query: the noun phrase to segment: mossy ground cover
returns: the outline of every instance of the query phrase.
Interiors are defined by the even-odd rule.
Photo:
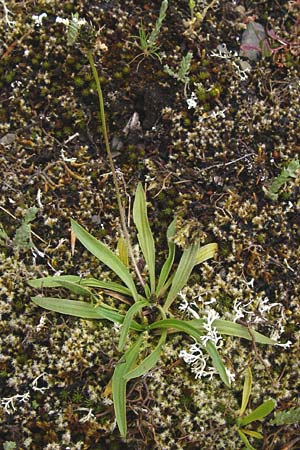
[[[158,15],[160,1],[114,1],[93,2],[6,2],[12,24],[5,23],[5,8],[1,4],[0,67],[0,145],[1,179],[0,220],[8,238],[1,241],[1,354],[0,359],[1,399],[13,398],[14,409],[7,401],[2,401],[0,443],[14,442],[20,449],[243,449],[233,425],[240,402],[245,366],[251,364],[254,383],[251,398],[251,408],[272,397],[279,412],[298,406],[299,378],[299,307],[300,215],[299,176],[291,179],[282,187],[276,201],[269,199],[265,191],[288,163],[299,156],[300,142],[299,107],[299,49],[295,43],[299,37],[299,2],[220,1],[208,8],[205,17],[192,22],[187,1],[170,1],[166,19],[160,33],[160,62],[158,58],[134,59],[140,51],[134,43],[142,19],[145,30],[151,30]],[[117,349],[119,330],[104,322],[100,324],[46,312],[31,303],[32,290],[26,280],[61,272],[68,274],[87,274],[108,280],[111,274],[79,245],[73,257],[70,248],[70,217],[75,218],[92,233],[112,247],[116,247],[120,229],[116,199],[99,125],[95,87],[87,60],[78,48],[67,48],[62,25],[55,23],[56,16],[68,17],[76,11],[96,28],[95,57],[103,86],[108,126],[123,197],[129,206],[138,182],[146,183],[150,220],[163,261],[166,228],[176,212],[179,224],[175,241],[183,247],[196,238],[203,243],[218,242],[218,258],[196,269],[184,294],[201,311],[211,305],[222,317],[232,319],[238,306],[248,311],[241,320],[263,333],[279,337],[280,342],[292,341],[290,348],[258,346],[229,338],[224,339],[223,357],[236,379],[229,390],[216,377],[197,379],[178,354],[192,342],[176,334],[169,340],[160,364],[145,378],[131,381],[128,394],[128,437],[126,443],[119,441],[109,394],[109,382],[119,357]],[[244,60],[251,68],[244,76],[236,56],[224,58],[216,56],[218,46],[225,43],[229,51],[239,53],[241,34],[253,19],[288,43],[255,61]],[[254,445],[262,449],[299,448],[299,426],[271,427],[267,419],[256,427],[265,437]],[[34,205],[39,210],[31,225],[33,246],[14,246],[15,233],[22,223],[26,211]],[[175,71],[188,51],[193,53],[186,93],[183,85],[163,70],[165,63]],[[210,2],[196,2],[194,13],[204,11]],[[136,112],[139,124],[126,126]],[[34,17],[47,13],[39,27]],[[194,106],[189,108],[187,99],[196,94]],[[274,49],[281,45],[270,38],[270,46]]]

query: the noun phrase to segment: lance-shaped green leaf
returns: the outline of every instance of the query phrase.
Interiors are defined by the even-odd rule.
[[[59,280],[57,281],[60,287],[63,287],[78,295],[92,297],[95,299],[95,297],[91,291],[86,287],[83,286],[78,283],[74,283],[70,281],[63,280]]]
[[[193,337],[197,341],[201,343],[201,338],[203,335],[203,333],[190,325],[187,321],[184,321],[176,319],[162,319],[164,320],[157,321],[148,326],[149,331],[150,330],[158,328],[167,329],[173,328],[186,333]],[[219,374],[223,382],[228,386],[230,386],[230,382],[224,365],[218,352],[212,341],[208,341],[207,345],[204,347],[210,356],[212,360],[213,364],[215,368]]]
[[[126,388],[127,382],[126,377],[127,373],[131,370],[134,365],[136,361],[138,356],[141,343],[143,337],[141,334],[136,341],[126,352],[119,361],[116,366],[114,372],[112,379],[112,391],[114,407],[116,419],[121,436],[125,439],[127,431],[126,408]]]
[[[167,258],[161,270],[158,283],[156,290],[156,293],[158,297],[160,296],[160,292],[167,280],[174,261],[175,251],[175,244],[172,239],[175,233],[176,229],[176,217],[170,224],[167,230],[167,238],[169,253]]]
[[[157,363],[159,359],[164,345],[166,340],[167,332],[166,330],[163,330],[161,336],[157,345],[153,351],[135,368],[129,372],[127,374],[125,378],[128,382],[131,379],[143,376],[144,375],[152,369]]]
[[[4,243],[9,241],[9,237],[2,225],[0,222],[0,243],[3,244],[4,244]]]
[[[31,287],[38,288],[59,287],[61,286],[60,282],[65,281],[75,283],[81,283],[79,282],[83,280],[80,276],[70,275],[62,275],[58,276],[51,276],[40,278],[30,280],[27,282]]]
[[[217,319],[213,322],[213,326],[217,328],[218,332],[221,334],[237,337],[243,338],[252,341],[254,337],[256,343],[274,345],[278,343],[274,340],[269,338],[258,332],[251,330],[251,335],[247,327],[240,324],[234,322],[221,319]],[[192,326],[199,330],[203,331],[203,327],[204,319],[193,319],[188,321]]]
[[[126,340],[127,335],[132,321],[134,316],[145,306],[149,305],[149,303],[147,300],[143,300],[131,305],[126,314],[124,320],[121,330],[119,342],[118,346],[118,350],[121,351],[123,350]]]
[[[214,257],[217,251],[218,247],[219,246],[215,243],[210,243],[200,248],[197,254],[195,266],[205,261]]]
[[[220,355],[217,349],[214,344],[211,340],[208,340],[207,344],[206,344],[205,348],[210,357],[211,357],[212,361],[214,367],[218,373],[221,379],[227,387],[230,387],[230,380],[229,380],[227,372]]]
[[[242,441],[245,445],[248,450],[255,450],[255,449],[250,443],[248,439],[244,433],[239,429],[237,430],[240,437]]]
[[[240,410],[239,414],[241,417],[244,413],[248,404],[249,399],[250,397],[252,386],[252,374],[251,369],[252,368],[248,367],[245,371],[245,377],[244,381],[242,397],[242,401]]]
[[[118,238],[117,251],[118,255],[123,264],[127,267],[129,267],[129,263],[128,250],[127,246],[126,241],[123,237],[124,236],[120,236],[119,240]]]
[[[91,277],[89,278],[83,278],[79,276],[71,275],[62,275],[58,276],[52,276],[30,280],[29,279],[28,283],[31,287],[38,288],[47,288],[60,287],[64,281],[78,284],[81,286],[100,288],[101,289],[114,291],[128,296],[132,297],[131,291],[125,286],[115,282],[106,281],[102,281]]]
[[[172,284],[165,303],[163,308],[165,312],[167,311],[175,299],[178,294],[181,290],[186,284],[195,265],[197,260],[197,256],[199,249],[199,244],[194,244],[189,247],[185,249],[182,255],[178,266],[174,276]]]
[[[71,218],[71,223],[72,229],[76,236],[83,245],[89,251],[95,256],[103,263],[116,273],[128,288],[136,302],[140,299],[136,289],[134,282],[127,268],[121,261],[118,256],[111,251],[108,247],[99,241],[85,230],[82,226],[72,219]]]
[[[147,214],[147,208],[145,194],[141,183],[139,183],[136,190],[135,198],[133,208],[133,219],[137,229],[139,235],[137,235],[140,247],[145,259],[146,263],[148,267],[150,282],[151,294],[155,292],[155,248],[154,239],[150,227]]]
[[[125,286],[115,282],[106,281],[102,281],[94,278],[83,278],[81,281],[81,285],[85,286],[98,288],[100,289],[112,291],[120,293],[130,297],[132,297],[132,294],[130,290]]]
[[[39,306],[52,311],[77,317],[85,319],[94,319],[98,320],[103,319],[122,324],[125,316],[106,305],[94,306],[86,302],[74,300],[49,297],[32,297],[32,301]],[[140,331],[144,329],[144,327],[133,320],[130,325],[130,328],[136,331]]]
[[[195,338],[195,340],[200,341],[200,338],[205,334],[192,326],[191,326],[188,321],[184,321],[179,319],[163,319],[158,321],[151,323],[148,327],[149,330],[160,329],[175,329],[186,333]]]
[[[257,420],[261,420],[266,416],[272,412],[275,406],[275,402],[272,400],[268,400],[263,403],[263,404],[259,405],[256,409],[242,419],[238,419],[237,423],[238,422],[239,426],[245,426],[252,422]]]
[[[241,431],[245,434],[255,438],[258,439],[263,439],[263,435],[260,433],[256,431],[252,430],[244,429],[244,427]]]

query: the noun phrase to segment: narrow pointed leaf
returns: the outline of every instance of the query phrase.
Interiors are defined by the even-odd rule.
[[[177,319],[164,319],[152,323],[148,327],[149,330],[158,329],[175,329],[186,333],[195,338],[195,340],[200,341],[202,336],[203,336],[203,332],[200,331],[190,325],[188,321],[184,321]]]
[[[144,288],[145,295],[147,299],[150,299],[151,294],[150,289],[147,283],[145,283]]]
[[[176,319],[165,319],[152,323],[148,328],[149,330],[159,328],[166,329],[175,328],[175,329],[186,333],[193,337],[197,341],[201,343],[201,337],[205,334],[191,326],[188,322]],[[204,347],[210,356],[212,360],[213,364],[215,368],[219,374],[223,382],[228,386],[230,386],[230,382],[223,363],[217,350],[212,342],[208,341],[207,345]]]
[[[205,348],[212,360],[214,368],[215,368],[219,375],[221,379],[227,387],[230,387],[230,381],[227,374],[226,369],[224,365],[220,355],[217,349],[214,344],[210,339],[206,344]]]
[[[133,366],[138,356],[142,338],[142,334],[137,340],[126,352],[119,361],[116,366],[114,372],[112,379],[112,387],[113,401],[116,419],[121,436],[125,439],[127,431],[126,408],[126,387],[127,383],[126,376]]]
[[[249,399],[250,397],[252,386],[252,373],[250,367],[246,367],[248,368],[245,371],[245,377],[244,381],[242,397],[242,401],[240,410],[239,414],[241,417],[244,413],[248,404]]]
[[[89,278],[83,278],[79,276],[69,275],[62,275],[58,276],[51,276],[37,279],[29,280],[28,283],[31,287],[38,288],[46,288],[59,287],[63,286],[63,282],[68,282],[75,283],[80,286],[100,288],[100,289],[113,291],[118,292],[127,296],[132,297],[131,291],[125,286],[115,282],[106,281],[102,281],[91,277]]]
[[[168,256],[161,270],[158,283],[156,290],[156,294],[159,296],[160,292],[167,280],[174,261],[175,253],[175,244],[172,240],[176,230],[176,217],[170,224],[167,231],[167,240],[168,244],[169,252]]]
[[[125,377],[127,381],[134,378],[140,377],[144,375],[152,369],[157,363],[159,359],[164,345],[166,340],[167,332],[166,330],[163,330],[160,339],[157,345],[153,351],[135,368],[129,372],[127,373],[126,377]]]
[[[195,265],[197,256],[199,249],[199,244],[194,244],[189,247],[185,249],[182,255],[178,266],[174,276],[172,284],[165,303],[164,307],[164,311],[167,311],[175,299],[178,294],[181,290],[186,284]]]
[[[240,425],[241,426],[245,426],[252,422],[257,420],[261,420],[266,416],[272,412],[275,406],[275,402],[272,400],[267,400],[253,411],[245,417],[243,418],[239,421]]]
[[[78,295],[92,297],[90,296],[94,297],[94,296],[90,290],[83,286],[78,283],[74,283],[70,281],[62,280],[57,280],[58,285],[61,287],[65,288],[74,293]]]
[[[196,261],[195,265],[196,264],[197,265],[205,261],[214,257],[217,251],[218,247],[219,246],[215,243],[210,243],[200,248],[197,254]]]
[[[31,287],[38,288],[59,287],[61,286],[60,282],[65,281],[75,283],[80,283],[82,279],[80,276],[68,275],[62,275],[58,276],[52,276],[41,278],[30,280],[27,282]]]
[[[264,436],[260,433],[256,431],[252,430],[244,429],[240,430],[245,434],[255,438],[258,439],[263,439]]]
[[[36,304],[46,309],[64,314],[68,314],[69,315],[86,319],[99,319],[106,318],[101,313],[98,308],[95,308],[95,306],[86,302],[79,301],[75,300],[56,298],[50,297],[32,297],[32,301]],[[108,313],[111,311],[107,308]]]
[[[171,285],[173,281],[175,274],[175,272],[171,274],[165,283],[160,290],[157,295],[157,298],[163,298]]]
[[[248,450],[256,450],[250,443],[246,436],[242,431],[238,429],[239,430],[237,430],[240,437],[242,441],[245,445]]]
[[[32,297],[32,301],[36,304],[48,310],[81,318],[86,319],[94,319],[98,320],[103,319],[122,324],[125,316],[106,305],[94,306],[86,302],[74,300],[49,297]],[[131,328],[136,331],[142,331],[144,327],[133,320],[130,325]]]
[[[252,336],[249,332],[248,328],[240,324],[233,322],[221,319],[217,319],[212,323],[217,329],[220,334],[238,337],[246,339],[252,341],[254,337],[256,343],[274,345],[278,343],[274,340],[269,338],[258,332],[251,330]],[[193,326],[198,329],[203,331],[203,319],[193,319],[188,322]]]
[[[145,259],[149,272],[151,293],[155,293],[155,248],[154,239],[150,227],[148,219],[147,210],[146,200],[144,191],[141,183],[139,183],[136,190],[135,198],[133,208],[133,219],[137,229],[139,235],[137,235],[140,247]]]
[[[132,294],[130,290],[125,286],[115,282],[105,281],[98,280],[94,278],[83,278],[81,281],[81,285],[85,286],[98,288],[106,290],[114,291],[125,295],[131,297],[132,297]]]
[[[128,251],[125,239],[121,236],[118,241],[117,248],[118,255],[123,264],[127,267],[129,267],[129,264]]]
[[[142,301],[140,301],[132,305],[131,306],[128,310],[125,316],[123,324],[121,330],[118,348],[119,351],[122,351],[125,345],[127,335],[132,321],[134,316],[145,306],[149,305],[149,302],[146,300]]]
[[[128,269],[121,261],[118,256],[111,251],[108,247],[99,241],[85,230],[82,226],[72,219],[71,220],[71,225],[73,230],[76,235],[77,239],[84,245],[84,247],[100,260],[101,262],[107,266],[117,274],[124,283],[129,289],[135,301],[139,301],[139,297],[133,280]]]

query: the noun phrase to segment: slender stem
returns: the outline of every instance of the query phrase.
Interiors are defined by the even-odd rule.
[[[129,234],[126,223],[126,214],[121,199],[120,191],[117,178],[115,167],[113,160],[109,142],[107,129],[105,112],[104,103],[101,85],[96,67],[95,66],[94,59],[91,51],[87,50],[87,55],[96,85],[98,95],[99,103],[99,108],[102,128],[105,145],[106,150],[109,161],[110,166],[112,173],[113,181],[116,193],[117,200],[121,223],[122,229],[127,246],[129,254],[133,264],[134,269],[137,275],[142,286],[144,287],[145,284],[135,259],[133,249],[131,243]]]

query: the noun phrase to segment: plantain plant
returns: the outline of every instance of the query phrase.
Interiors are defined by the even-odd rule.
[[[30,280],[29,285],[35,288],[65,288],[73,293],[86,297],[87,301],[73,300],[67,298],[45,297],[36,296],[32,298],[34,303],[49,310],[82,318],[98,320],[105,319],[121,325],[118,347],[121,357],[115,368],[112,380],[112,394],[117,423],[122,436],[126,437],[126,386],[129,380],[143,376],[156,365],[162,353],[168,334],[175,331],[185,333],[201,344],[201,337],[205,335],[205,319],[182,320],[173,317],[170,310],[180,291],[186,284],[194,267],[214,256],[218,246],[213,243],[202,246],[195,242],[185,249],[176,268],[174,268],[175,245],[172,239],[176,229],[176,218],[172,221],[167,230],[168,255],[157,279],[156,268],[155,241],[149,225],[145,193],[140,182],[136,191],[133,209],[133,218],[137,231],[137,239],[146,264],[148,278],[144,283],[142,294],[133,276],[124,262],[124,251],[122,258],[89,233],[79,224],[71,218],[71,231],[85,248],[116,274],[121,282],[104,281],[93,278],[84,278],[72,275],[54,276]],[[275,342],[262,334],[252,331],[251,335],[246,327],[230,321],[217,319],[213,324],[221,334],[235,336],[251,340],[253,336],[257,343],[268,344],[275,344]],[[116,293],[130,299],[131,305],[125,314],[100,301],[97,290],[108,293],[112,296]],[[226,386],[230,385],[226,369],[213,342],[209,340],[204,348],[210,356],[213,365]],[[143,343],[149,336],[153,339],[154,349],[147,354],[142,351]]]
[[[176,231],[176,218],[172,221],[167,230],[168,255],[157,278],[155,241],[148,221],[146,197],[141,182],[137,186],[133,208],[133,219],[137,232],[138,243],[146,264],[146,280],[139,270],[134,254],[126,224],[124,208],[122,204],[108,137],[102,91],[91,49],[84,48],[84,52],[88,58],[97,88],[100,116],[105,146],[112,172],[121,221],[123,235],[118,244],[118,255],[107,246],[89,233],[77,222],[71,218],[71,237],[76,239],[103,264],[110,268],[121,281],[103,281],[92,277],[88,278],[72,275],[52,276],[31,280],[27,283],[34,288],[64,288],[73,293],[86,298],[86,301],[65,298],[36,296],[32,298],[34,303],[48,310],[85,319],[98,320],[107,320],[121,325],[118,347],[120,358],[114,370],[112,378],[112,395],[117,424],[122,437],[126,437],[127,430],[126,413],[126,386],[131,379],[141,377],[154,368],[161,356],[168,335],[175,332],[183,332],[201,344],[201,339],[206,333],[206,319],[181,320],[173,316],[170,310],[179,293],[188,281],[194,267],[216,255],[217,246],[214,242],[201,247],[199,243],[193,243],[184,250],[178,265],[174,268],[175,246],[173,239]],[[221,334],[239,337],[262,344],[277,344],[271,339],[254,331],[249,332],[248,328],[230,321],[216,319],[212,324]],[[204,347],[211,358],[212,363],[225,385],[229,386],[230,382],[226,369],[215,345],[210,339]],[[73,45],[85,22],[75,14],[70,21],[62,18],[58,21],[67,24],[68,44]],[[122,298],[131,305],[125,314],[119,310],[100,300],[97,291],[103,292],[112,297]],[[143,343],[148,342],[149,336],[153,341],[153,349],[147,353],[144,349]],[[129,258],[134,269],[132,274],[128,266]],[[162,4],[166,9],[168,1],[164,0]],[[161,11],[160,22],[165,17]],[[161,23],[154,28],[159,31]]]

